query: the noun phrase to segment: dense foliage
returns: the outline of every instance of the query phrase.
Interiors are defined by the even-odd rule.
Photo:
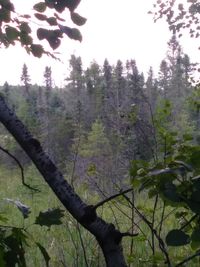
[[[22,65],[21,86],[11,86],[6,82],[1,89],[1,121],[12,135],[2,127],[0,132],[1,144],[0,168],[2,177],[8,175],[8,170],[19,168],[22,185],[2,183],[4,188],[1,193],[0,220],[0,266],[39,266],[43,261],[46,266],[105,266],[126,266],[121,247],[121,240],[128,266],[182,266],[188,263],[198,266],[200,253],[200,197],[200,181],[199,170],[200,146],[199,127],[200,117],[199,86],[193,86],[191,76],[195,66],[183,52],[176,38],[176,33],[180,38],[183,29],[188,28],[191,37],[199,38],[199,4],[197,0],[188,1],[187,7],[175,0],[159,1],[155,5],[154,20],[165,17],[173,34],[169,42],[166,57],[161,63],[159,73],[155,76],[151,67],[147,77],[140,73],[134,60],[128,60],[125,64],[119,60],[112,67],[106,59],[101,67],[94,61],[87,69],[83,70],[81,58],[72,55],[69,63],[70,72],[66,78],[66,88],[54,88],[51,67],[47,66],[44,71],[44,86],[32,85],[27,64]],[[37,57],[47,54],[54,57],[53,53],[45,51],[40,41],[46,40],[53,50],[58,48],[64,34],[73,39],[81,41],[82,37],[79,29],[68,27],[61,13],[68,11],[73,23],[81,27],[87,20],[74,11],[81,1],[55,0],[45,0],[34,5],[34,18],[47,24],[42,28],[37,28],[36,33],[39,43],[35,43],[33,29],[30,25],[31,14],[17,14],[11,0],[0,0],[0,44],[7,47],[18,42],[30,53]],[[57,237],[52,240],[36,233],[40,227],[45,227]],[[72,217],[65,213],[48,190],[50,187]],[[33,169],[32,161],[38,169],[48,184],[38,183],[38,173]],[[33,138],[17,117],[15,112],[35,136]],[[87,232],[79,226],[84,226],[97,240],[87,236]],[[26,156],[21,147],[25,150],[32,160]],[[20,220],[16,210],[20,210],[21,216]],[[56,166],[65,174],[65,179]],[[40,259],[35,258],[38,250]],[[70,253],[63,250],[70,247]],[[13,137],[19,141],[21,148],[16,142]],[[10,211],[9,206],[17,208]],[[98,242],[102,252],[96,246]],[[79,192],[80,198],[73,189]],[[38,199],[40,204],[35,204]],[[43,151],[42,146],[48,155]]]

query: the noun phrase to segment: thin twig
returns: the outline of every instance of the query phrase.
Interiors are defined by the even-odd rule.
[[[194,214],[196,215],[192,216],[192,218],[183,225],[180,229],[181,230],[182,230],[187,227],[187,226],[191,224],[192,221],[196,219],[199,215],[198,214]]]
[[[131,222],[131,232],[133,235],[134,229],[135,217],[134,208],[132,208],[131,211],[131,218],[132,216],[131,220],[132,224]],[[131,239],[130,250],[130,255],[133,255],[133,243],[134,245],[133,239]],[[135,200],[134,191],[132,191],[132,201],[135,205]],[[131,266],[131,263],[129,263],[129,267]]]
[[[109,197],[106,199],[98,203],[93,207],[95,210],[99,207],[110,201],[119,196],[121,196],[127,193],[132,191],[133,189],[134,188],[129,188],[129,189],[122,191],[121,191],[118,193]]]
[[[40,192],[40,190],[33,187],[32,187],[25,182],[24,171],[23,167],[19,160],[7,150],[0,146],[0,150],[4,152],[5,153],[15,161],[20,169],[21,172],[22,184],[27,187],[27,188],[35,191]]]
[[[125,232],[120,234],[122,235],[120,236],[124,237],[128,236],[129,237],[134,237],[139,235],[139,233],[133,233]]]
[[[174,266],[177,267],[181,266],[188,262],[194,258],[198,256],[200,256],[200,251],[199,251],[194,254],[188,257],[176,265]]]
[[[125,195],[123,195],[124,197],[128,202],[132,203],[133,206],[136,212],[142,219],[147,225],[154,234],[158,241],[159,245],[159,246],[161,250],[165,256],[166,260],[166,262],[168,265],[168,267],[171,267],[172,265],[170,260],[169,255],[165,247],[165,245],[163,241],[160,237],[157,232],[153,227],[152,229],[152,225],[150,221],[135,207],[129,198]]]
[[[159,236],[161,236],[161,233],[164,219],[165,209],[165,200],[164,202],[161,216],[160,224],[158,232]]]
[[[152,220],[151,226],[152,224],[152,229],[154,229],[155,217],[156,210],[158,202],[158,194],[157,194],[155,199],[153,211]],[[152,244],[153,252],[152,250],[154,256],[155,252],[155,244],[154,233],[152,230]]]

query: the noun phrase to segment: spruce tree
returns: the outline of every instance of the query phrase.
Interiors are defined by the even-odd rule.
[[[29,94],[30,84],[30,82],[31,80],[29,75],[28,72],[28,68],[26,64],[24,62],[22,69],[22,71],[21,78],[20,78],[25,90],[25,94],[28,99]]]

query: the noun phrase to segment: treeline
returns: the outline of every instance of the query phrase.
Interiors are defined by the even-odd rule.
[[[147,78],[138,70],[135,60],[128,60],[125,64],[118,59],[116,65],[110,65],[106,58],[102,67],[94,61],[85,71],[82,67],[81,57],[71,56],[69,63],[70,72],[65,81],[65,88],[53,88],[53,75],[50,67],[46,67],[44,73],[44,86],[31,85],[31,75],[28,71],[28,67],[24,64],[21,77],[22,86],[12,86],[7,83],[0,89],[8,103],[28,127],[33,134],[40,140],[43,146],[50,156],[67,175],[71,182],[82,181],[89,181],[90,185],[103,191],[113,190],[113,184],[117,187],[127,182],[129,165],[132,159],[138,159],[151,160],[170,151],[170,143],[165,145],[165,149],[160,148],[164,146],[159,140],[159,136],[166,134],[166,130],[180,134],[193,134],[198,142],[199,115],[198,90],[191,85],[189,78],[193,70],[194,65],[190,63],[190,59],[182,50],[174,35],[169,42],[166,57],[161,63],[158,75],[154,75],[153,69],[150,68]],[[29,164],[29,160],[22,151],[5,129],[1,128],[1,145],[12,153],[24,164]],[[2,153],[0,162],[14,167],[14,162]]]

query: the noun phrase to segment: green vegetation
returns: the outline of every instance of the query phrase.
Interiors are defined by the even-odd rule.
[[[0,181],[1,185],[0,200],[0,267],[51,266],[93,266],[124,267],[126,261],[128,266],[196,266],[200,264],[200,157],[199,120],[199,87],[192,84],[193,65],[183,52],[176,37],[177,32],[181,35],[182,29],[189,28],[191,37],[199,37],[199,25],[193,31],[192,26],[198,24],[199,4],[197,0],[189,1],[189,9],[185,10],[183,4],[178,4],[178,14],[174,13],[174,1],[159,1],[153,6],[159,10],[155,14],[155,20],[165,15],[173,34],[169,42],[166,57],[161,63],[157,79],[151,67],[146,78],[139,72],[135,60],[127,60],[126,64],[119,60],[112,67],[106,59],[101,67],[94,61],[85,71],[82,67],[81,57],[71,56],[69,64],[70,72],[66,80],[65,88],[53,87],[53,74],[50,67],[46,66],[44,73],[44,86],[33,85],[26,64],[22,67],[21,86],[10,86],[7,82],[1,87],[0,104],[0,119],[8,130],[0,126]],[[46,0],[33,5],[35,19],[49,23],[47,28],[37,28],[37,36],[39,40],[45,39],[53,50],[59,47],[64,34],[73,39],[82,41],[80,30],[65,25],[65,20],[58,14],[68,9],[72,22],[78,26],[83,25],[87,20],[74,12],[80,1]],[[0,22],[1,26],[0,43],[7,47],[18,42],[30,53],[37,57],[47,54],[55,57],[39,44],[35,44],[31,36],[32,30],[28,24],[29,14],[17,14],[20,19],[16,18],[15,8],[10,0],[0,0]],[[50,8],[55,12],[52,18],[45,12]],[[33,136],[29,134],[25,126],[29,128]],[[25,125],[15,116],[15,112]],[[47,182],[43,182],[40,172]],[[125,260],[121,248],[122,243]],[[33,165],[37,166],[40,174]]]
[[[23,65],[21,78],[22,86],[11,86],[7,83],[0,89],[8,104],[18,115],[40,141],[45,150],[64,173],[66,179],[75,189],[85,202],[91,205],[97,205],[97,214],[106,221],[113,224],[124,236],[122,241],[125,257],[129,266],[175,266],[192,255],[196,255],[189,261],[190,267],[199,264],[198,252],[200,247],[199,230],[199,139],[198,135],[199,123],[198,87],[193,87],[189,80],[189,58],[183,52],[174,35],[169,42],[169,48],[166,59],[162,61],[158,77],[155,78],[151,67],[147,79],[138,70],[135,60],[127,61],[125,67],[121,61],[111,67],[106,59],[102,68],[94,61],[86,70],[82,69],[81,57],[72,56],[70,62],[70,71],[65,88],[56,88],[52,86],[53,74],[50,67],[46,67],[44,73],[44,87],[32,85],[27,65]],[[72,216],[65,212],[63,208],[49,187],[41,180],[40,175],[32,165],[30,161],[8,132],[2,126],[1,131],[1,147],[9,151],[24,167],[24,180],[32,189],[22,185],[22,177],[15,160],[2,150],[0,162],[1,184],[1,258],[2,266],[11,266],[16,262],[20,266],[81,266],[105,266],[104,258],[94,237],[81,227]],[[128,193],[122,192],[132,186],[133,191]],[[19,209],[24,205],[27,213]],[[12,253],[12,262],[7,261]]]

